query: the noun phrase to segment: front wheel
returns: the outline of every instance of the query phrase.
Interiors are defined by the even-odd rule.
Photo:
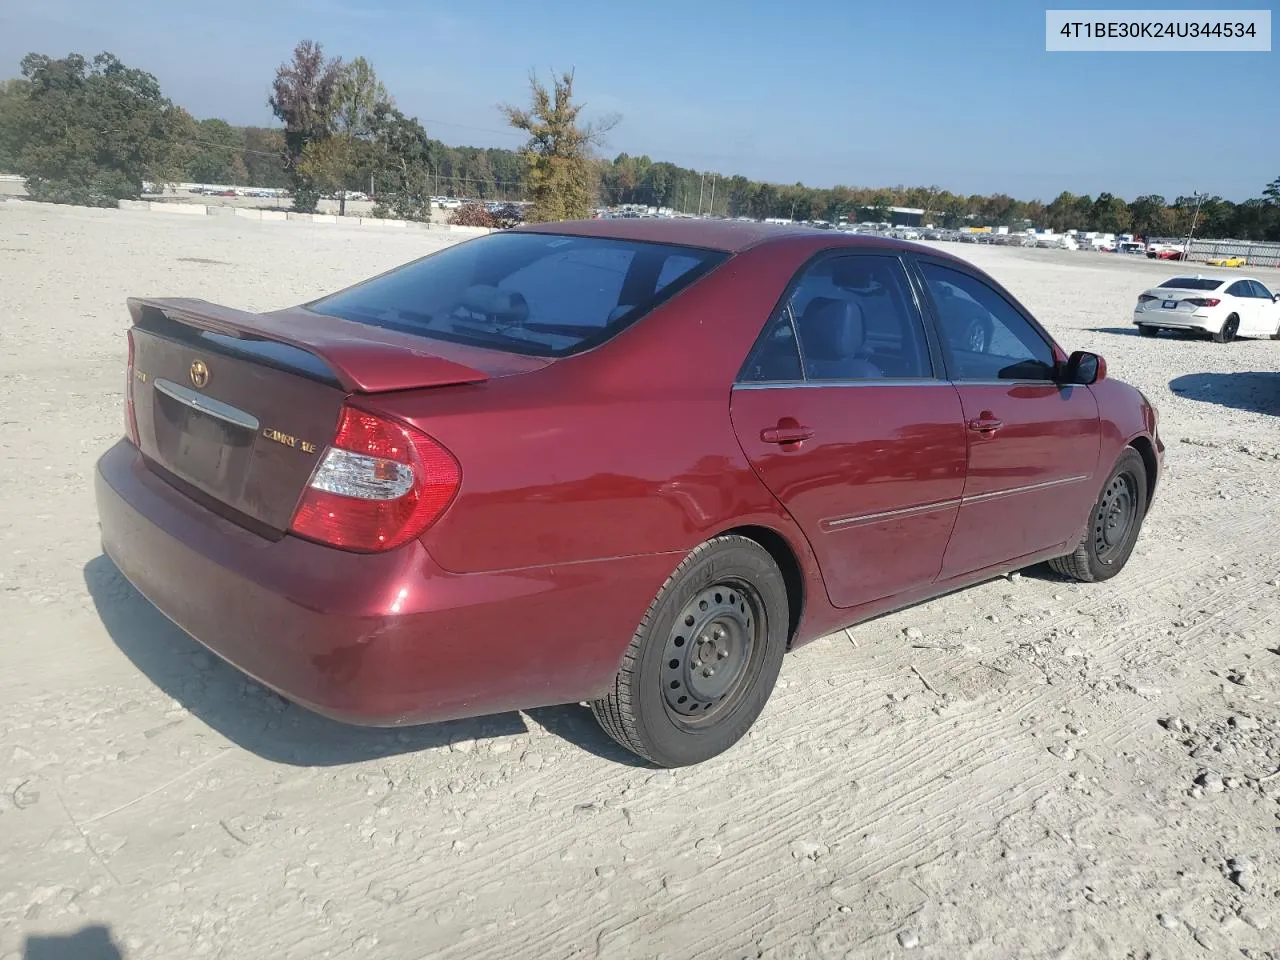
[[[691,552],[662,587],[631,640],[609,695],[590,704],[603,729],[622,746],[659,766],[674,767],[699,763],[726,751],[744,735],[763,710],[778,676],[789,633],[789,606],[784,578],[769,553],[752,539],[730,535],[707,541]]]
[[[1214,341],[1218,343],[1228,343],[1234,340],[1238,331],[1239,323],[1239,319],[1237,315],[1231,314],[1224,322],[1222,327],[1219,332],[1213,334]]]
[[[1051,568],[1063,575],[1085,582],[1100,582],[1115,576],[1124,568],[1135,546],[1147,509],[1147,478],[1145,464],[1140,454],[1132,448],[1126,448],[1110,474],[1090,514],[1090,523],[1080,544],[1072,554],[1049,561]]]

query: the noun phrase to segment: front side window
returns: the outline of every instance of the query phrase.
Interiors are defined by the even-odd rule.
[[[514,232],[496,234],[459,244],[307,305],[315,312],[423,336],[536,356],[562,357],[603,343],[721,263],[728,254],[689,247],[591,237]]]
[[[1055,359],[1052,347],[1030,323],[994,288],[969,274],[928,262],[921,262],[920,267],[937,313],[942,340],[956,380],[1051,380],[1054,374]]]
[[[901,263],[892,256],[857,255],[826,258],[804,268],[794,281],[790,293],[769,321],[744,369],[742,378],[749,381],[862,381],[931,378],[932,368],[922,322]]]

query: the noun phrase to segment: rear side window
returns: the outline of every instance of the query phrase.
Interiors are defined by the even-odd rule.
[[[603,343],[721,263],[728,254],[689,247],[598,238],[514,232],[491,235],[454,246],[307,305],[311,311],[428,337],[531,355],[553,357],[568,355]]]
[[[1252,290],[1248,281],[1241,280],[1232,284],[1224,291],[1230,296],[1249,298],[1253,296]]]
[[[1194,277],[1175,277],[1160,284],[1160,288],[1168,288],[1209,291],[1218,289],[1224,281]]]
[[[923,324],[901,263],[891,256],[859,255],[825,258],[803,269],[793,282],[791,292],[765,328],[739,378],[748,382],[811,381],[865,381],[930,378],[933,374]]]

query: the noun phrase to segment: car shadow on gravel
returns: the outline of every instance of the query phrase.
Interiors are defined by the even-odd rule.
[[[89,594],[111,639],[136,667],[172,699],[234,743],[270,761],[299,766],[332,766],[433,749],[448,749],[451,743],[503,738],[529,732],[526,718],[550,733],[608,761],[641,766],[643,762],[608,737],[581,703],[439,723],[388,729],[359,727],[331,720],[289,702],[205,650],[136,591],[110,559],[101,554],[85,565],[83,575]]]
[[[70,935],[51,934],[27,936],[22,960],[122,960],[123,955],[111,934],[109,927],[102,925],[90,925]]]
[[[1128,336],[1138,336],[1138,331],[1136,327],[1096,327],[1094,328],[1087,328],[1089,332]]]
[[[1198,373],[1179,376],[1169,382],[1169,389],[1180,397],[1240,410],[1280,416],[1280,372],[1237,372],[1232,373]]]

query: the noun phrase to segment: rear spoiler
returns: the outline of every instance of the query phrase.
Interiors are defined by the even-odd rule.
[[[130,298],[126,301],[134,324],[164,334],[155,327],[176,326],[242,342],[252,357],[254,344],[275,343],[295,349],[321,362],[334,382],[349,392],[371,393],[456,384],[478,383],[489,379],[489,374],[426,349],[437,344],[445,351],[449,345],[410,334],[295,308],[264,314],[248,312],[193,298]],[[315,378],[315,363],[284,365],[290,370]],[[272,365],[281,366],[278,356]]]

